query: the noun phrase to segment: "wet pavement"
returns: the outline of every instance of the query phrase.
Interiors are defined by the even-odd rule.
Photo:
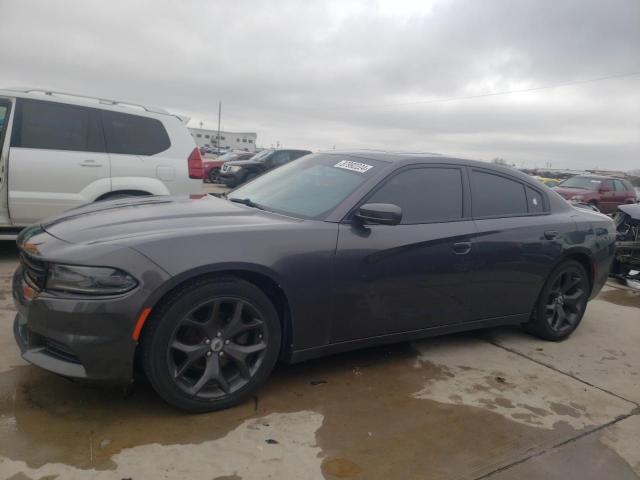
[[[348,353],[278,369],[255,400],[222,412],[190,416],[165,405],[146,384],[137,384],[132,392],[76,384],[26,364],[20,357],[10,329],[14,314],[9,288],[10,275],[16,264],[16,252],[11,242],[0,242],[0,478],[21,479],[291,479],[535,479],[640,479],[640,294],[612,282],[590,306],[581,326],[568,341],[553,343],[532,338],[515,328],[500,328]]]

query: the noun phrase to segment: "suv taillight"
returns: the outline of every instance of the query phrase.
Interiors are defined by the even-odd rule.
[[[202,179],[203,175],[203,167],[202,158],[200,153],[199,148],[195,147],[187,159],[188,163],[188,168],[189,178],[196,179]]]

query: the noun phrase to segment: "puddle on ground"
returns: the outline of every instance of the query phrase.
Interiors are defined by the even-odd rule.
[[[640,291],[620,288],[611,288],[602,291],[598,296],[597,299],[602,300],[619,305],[629,307],[636,307],[640,308]]]
[[[423,388],[414,394],[417,398],[436,400],[443,403],[475,406],[498,413],[516,422],[548,429],[553,429],[565,425],[577,430],[605,423],[616,416],[621,410],[624,414],[633,407],[630,403],[616,400],[613,404],[610,396],[590,387],[585,395],[585,385],[505,350],[496,348],[485,342],[457,337],[446,337],[416,344],[419,355],[416,362],[417,369],[426,366],[431,371],[436,364],[441,371],[440,377],[432,375],[427,379]],[[448,381],[441,381],[444,374],[448,377]]]
[[[456,349],[432,340],[420,343],[422,365],[415,369],[416,351],[406,344],[345,354],[278,369],[256,400],[222,412],[191,416],[168,407],[144,384],[126,399],[120,391],[75,384],[30,366],[16,367],[0,376],[0,456],[10,459],[0,464],[0,471],[24,472],[35,478],[56,473],[58,468],[69,469],[61,478],[97,478],[98,471],[124,479],[144,464],[144,477],[173,478],[263,478],[268,473],[280,478],[410,478],[419,477],[440,478],[483,474],[524,453],[566,437],[590,419],[579,402],[570,407],[538,406],[527,398],[514,398],[505,391],[520,380],[492,373],[469,377],[477,390],[493,404],[448,397],[461,386],[455,381],[475,371],[475,361],[461,362],[459,355],[447,368],[425,358],[429,351]],[[446,398],[423,389],[448,384]],[[463,345],[481,342],[475,338],[456,336],[452,341]],[[554,419],[554,428],[539,428],[538,421],[547,422],[546,417]],[[550,392],[549,399],[563,406],[562,397]],[[572,427],[571,419],[583,419]]]

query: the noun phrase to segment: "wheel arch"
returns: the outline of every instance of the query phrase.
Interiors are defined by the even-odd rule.
[[[147,191],[142,190],[122,189],[120,190],[115,190],[107,192],[99,196],[95,201],[100,201],[108,199],[111,197],[120,195],[137,196],[141,196],[154,195]]]
[[[188,283],[208,277],[212,278],[233,277],[243,280],[256,286],[268,297],[275,307],[281,322],[282,336],[280,359],[288,363],[293,347],[293,324],[289,298],[284,287],[273,271],[259,265],[238,263],[202,266],[176,275],[154,292],[147,300],[144,305],[144,309],[150,308],[152,313],[162,301],[174,291]],[[146,322],[141,327],[139,341],[145,336]],[[137,357],[139,348],[135,348]]]
[[[558,262],[554,265],[554,269],[562,262],[568,260],[574,260],[581,264],[585,269],[588,275],[590,294],[593,289],[595,279],[594,274],[595,265],[590,251],[585,248],[576,248],[566,251]]]

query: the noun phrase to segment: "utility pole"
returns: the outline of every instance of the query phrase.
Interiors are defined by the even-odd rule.
[[[221,101],[219,101],[218,121],[217,143],[218,152],[219,154],[221,146],[220,141],[220,136],[221,116]]]

